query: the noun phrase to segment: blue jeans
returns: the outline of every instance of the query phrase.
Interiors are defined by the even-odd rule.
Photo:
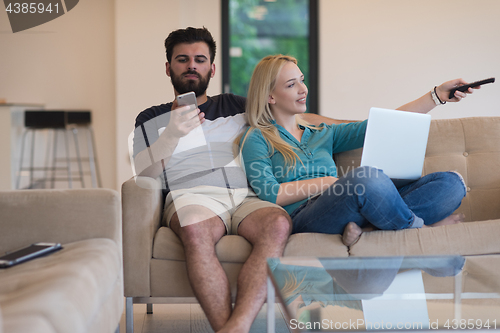
[[[293,233],[314,232],[332,234],[342,234],[345,227],[349,222],[354,222],[362,228],[370,224],[381,230],[398,230],[413,227],[421,227],[423,223],[430,225],[450,216],[460,205],[463,198],[466,194],[466,189],[460,175],[453,172],[438,172],[427,175],[412,183],[397,189],[393,182],[381,170],[370,167],[359,167],[342,177],[328,189],[318,196],[312,198],[292,212]]]

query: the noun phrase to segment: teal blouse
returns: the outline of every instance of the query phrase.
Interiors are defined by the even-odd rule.
[[[286,167],[282,154],[276,151],[272,152],[267,142],[262,135],[261,130],[253,129],[247,134],[242,150],[242,157],[246,175],[250,185],[259,198],[275,203],[280,185],[282,183],[328,176],[337,177],[337,168],[333,160],[332,154],[363,147],[367,121],[366,121],[333,125],[322,124],[313,128],[301,127],[304,131],[300,142],[281,126],[274,122],[282,138],[293,147],[302,164],[298,160],[294,168]],[[304,199],[295,203],[285,206],[284,209],[290,214],[308,199]]]

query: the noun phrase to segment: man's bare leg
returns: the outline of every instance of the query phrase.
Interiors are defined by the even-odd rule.
[[[191,286],[212,327],[216,331],[221,328],[227,322],[231,315],[232,310],[230,286],[228,279],[215,253],[215,244],[219,241],[226,231],[224,224],[219,217],[205,207],[192,205],[185,207],[181,215],[183,220],[181,224],[177,213],[173,215],[170,224],[171,229],[179,236],[183,244],[185,252],[188,275]]]
[[[238,292],[233,313],[225,326],[219,332],[248,332],[255,318],[262,307],[266,297],[267,257],[277,257],[281,256],[291,231],[291,222],[289,217],[283,210],[276,208],[262,208],[252,213],[241,222],[237,233],[247,239],[253,246],[252,252],[239,273],[237,288]]]

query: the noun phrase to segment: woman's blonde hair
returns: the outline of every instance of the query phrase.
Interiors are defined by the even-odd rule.
[[[277,128],[272,123],[273,117],[269,103],[269,96],[276,86],[276,80],[281,70],[287,63],[291,62],[297,65],[297,60],[293,57],[279,54],[264,57],[255,68],[251,79],[247,96],[246,107],[246,115],[250,128],[245,135],[242,142],[241,147],[243,147],[247,136],[254,129],[259,129],[267,142],[271,151],[271,156],[276,150],[282,154],[286,165],[294,167],[298,158],[297,154],[292,146],[282,139]],[[310,125],[296,115],[297,124],[309,127]],[[241,136],[236,140],[239,144]]]

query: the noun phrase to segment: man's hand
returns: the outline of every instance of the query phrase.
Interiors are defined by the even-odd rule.
[[[178,107],[177,102],[178,101],[174,101],[170,115],[170,119],[166,129],[164,133],[175,138],[180,138],[188,134],[192,130],[203,123],[205,120],[205,114],[198,109],[198,108],[190,111],[191,106],[186,106]]]
[[[452,102],[458,102],[467,96],[467,94],[472,94],[474,89],[479,89],[480,86],[474,88],[470,88],[465,92],[456,91],[452,99],[448,98],[451,90],[452,89],[469,83],[460,78],[460,79],[451,80],[444,83],[437,87],[436,88],[436,92],[439,97],[441,101]]]
[[[205,114],[198,109],[191,110],[190,106],[179,107],[174,100],[170,114],[170,119],[166,128],[157,140],[149,148],[142,151],[135,156],[135,168],[137,175],[155,178],[162,173],[163,169],[162,162],[166,165],[174,151],[178,143],[180,138],[185,136],[198,126],[202,124],[205,120]]]

